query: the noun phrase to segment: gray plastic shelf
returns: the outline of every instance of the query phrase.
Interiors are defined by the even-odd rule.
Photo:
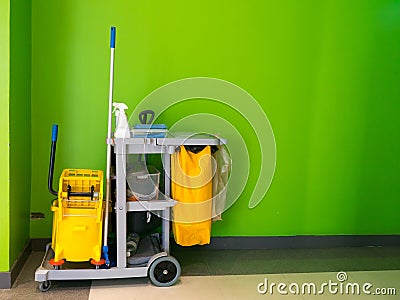
[[[172,199],[167,200],[163,199],[165,200],[159,200],[139,201],[128,201],[127,204],[127,211],[157,211],[164,210],[168,208],[172,207],[178,202]]]
[[[149,154],[162,153],[173,154],[178,146],[183,145],[220,145],[227,144],[227,140],[222,138],[207,134],[179,133],[168,133],[167,137],[163,138],[145,138],[141,137],[125,138],[117,138],[107,141],[115,147],[114,150],[116,154],[142,154],[144,153]]]

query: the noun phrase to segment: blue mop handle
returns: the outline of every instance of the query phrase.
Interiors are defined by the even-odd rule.
[[[57,141],[58,131],[58,126],[57,124],[53,124],[52,127],[52,142],[56,142]]]
[[[112,26],[111,29],[110,45],[110,48],[115,48],[116,32],[116,27]]]

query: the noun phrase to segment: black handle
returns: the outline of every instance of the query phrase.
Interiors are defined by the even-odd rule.
[[[151,124],[153,121],[155,116],[155,112],[152,110],[145,110],[139,113],[139,120],[141,123],[142,124]],[[148,118],[149,116],[149,120]]]
[[[56,147],[58,132],[58,125],[53,123],[52,128],[52,140],[50,156],[50,161],[48,175],[48,189],[50,193],[56,196],[58,195],[58,192],[54,190],[52,185],[53,183],[54,164],[55,160]]]
[[[67,191],[67,199],[72,196],[85,197],[91,197],[91,200],[93,200],[94,196],[94,188],[93,184],[91,187],[91,191],[89,192],[72,192],[72,187],[69,185],[68,184]]]

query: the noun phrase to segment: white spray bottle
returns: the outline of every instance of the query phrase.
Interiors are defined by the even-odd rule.
[[[127,118],[127,114],[126,116],[125,110],[128,109],[127,105],[124,103],[119,103],[113,102],[113,106],[114,108],[113,112],[115,113],[116,121],[116,123],[114,135],[115,138],[130,138],[130,132],[128,123]]]

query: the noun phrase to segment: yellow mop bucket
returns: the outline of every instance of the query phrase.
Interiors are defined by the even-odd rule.
[[[53,212],[52,248],[55,252],[54,263],[60,262],[64,259],[68,261],[75,262],[90,261],[88,260],[100,261],[102,244],[102,232],[103,210],[104,206],[103,199],[103,171],[99,170],[73,169],[65,169],[62,173],[59,184],[58,199],[53,201],[51,208]]]

